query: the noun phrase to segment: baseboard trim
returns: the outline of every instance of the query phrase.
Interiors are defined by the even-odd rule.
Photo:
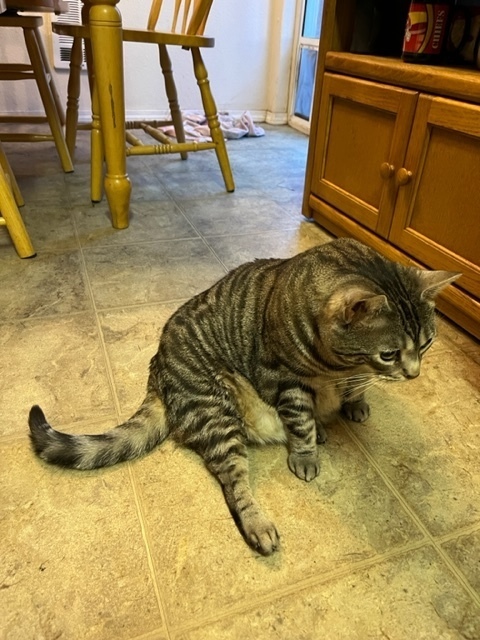
[[[169,112],[165,110],[160,111],[127,111],[126,116],[126,120],[140,120],[144,119],[149,120],[166,120],[169,116]],[[248,110],[254,122],[258,123],[267,122],[271,124],[287,124],[286,114],[282,120],[274,121],[267,120],[267,116],[268,112],[261,110]],[[91,113],[87,111],[79,111],[79,122],[83,123],[90,122],[91,118]],[[246,110],[237,110],[221,109],[219,113],[227,113],[235,117],[241,116]]]
[[[273,125],[284,125],[288,124],[288,116],[286,112],[276,112],[266,111],[265,123]]]

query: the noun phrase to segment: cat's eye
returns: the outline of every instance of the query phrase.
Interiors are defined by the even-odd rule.
[[[433,342],[433,338],[429,338],[422,346],[421,344],[420,351],[422,352],[426,351],[432,344]]]
[[[392,362],[396,360],[398,354],[398,350],[393,350],[389,351],[384,351],[380,353],[380,357],[383,361],[388,362]]]

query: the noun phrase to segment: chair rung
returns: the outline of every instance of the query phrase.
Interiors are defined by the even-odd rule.
[[[0,66],[0,73],[5,71],[9,72],[14,71],[20,71],[18,72],[27,71],[33,71],[33,69],[32,65],[28,64],[6,63],[1,63]]]
[[[193,141],[192,142],[152,145],[144,145],[140,147],[136,146],[127,148],[126,153],[127,156],[143,155],[153,155],[174,154],[184,152],[192,152],[210,149],[214,149],[217,145],[213,142],[197,142]]]
[[[45,123],[49,121],[46,116],[0,116],[0,123],[32,123],[30,124]]]
[[[153,138],[163,144],[171,144],[172,140],[164,133],[158,129],[151,126],[149,124],[143,123],[142,125],[142,129]]]
[[[134,146],[143,146],[144,143],[138,138],[131,133],[130,131],[126,131],[126,141],[130,144]]]
[[[126,129],[140,129],[147,125],[157,128],[157,127],[170,126],[173,124],[171,119],[166,120],[153,120],[131,121],[126,121]]]
[[[33,71],[28,72],[26,71],[21,72],[19,71],[0,71],[0,80],[5,81],[25,80],[36,79]]]
[[[27,142],[38,142],[53,141],[54,139],[52,135],[44,134],[38,134],[16,133],[0,133],[0,141],[7,142],[18,142],[22,141]]]
[[[6,222],[4,218],[0,216],[0,226],[6,226]]]

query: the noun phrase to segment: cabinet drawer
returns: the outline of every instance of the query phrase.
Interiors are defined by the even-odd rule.
[[[417,92],[339,75],[325,73],[323,82],[318,120],[317,146],[314,160],[312,178],[312,190],[316,195],[383,237],[388,237],[396,198],[395,170],[403,164],[418,94]]]

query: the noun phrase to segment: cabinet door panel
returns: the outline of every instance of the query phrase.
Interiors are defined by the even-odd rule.
[[[417,98],[416,92],[361,80],[327,73],[324,77],[318,124],[317,146],[313,170],[312,187],[316,195],[372,230],[385,237],[389,234],[396,194],[395,170],[403,164]]]
[[[390,240],[432,268],[444,268],[461,271],[464,275],[458,284],[480,298],[480,107],[429,96],[420,96],[404,167],[413,174],[410,182],[399,189]]]

